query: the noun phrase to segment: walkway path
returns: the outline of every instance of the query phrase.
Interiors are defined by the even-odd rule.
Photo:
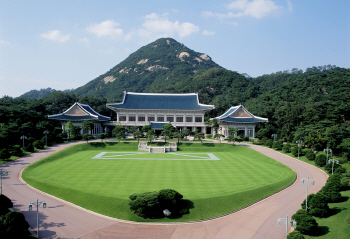
[[[305,198],[306,190],[306,185],[302,184],[299,179],[309,177],[317,181],[314,186],[309,187],[309,193],[314,193],[320,190],[327,180],[327,175],[315,167],[267,148],[253,145],[245,145],[251,148],[279,161],[296,171],[298,175],[297,182],[285,190],[250,207],[230,215],[213,220],[196,223],[154,224],[127,222],[101,216],[84,210],[61,200],[57,199],[33,189],[19,180],[20,171],[30,164],[74,144],[85,143],[83,142],[73,142],[73,143],[57,145],[0,166],[9,172],[8,176],[3,176],[3,193],[13,201],[15,210],[23,212],[30,225],[36,229],[36,211],[28,211],[29,202],[46,200],[47,204],[47,209],[39,208],[40,230],[40,238],[76,238],[91,239],[100,238],[107,239],[112,238],[135,239],[221,239],[231,238],[244,239],[283,239],[285,234],[285,226],[277,227],[277,219],[281,217],[290,216],[300,209],[300,205]]]

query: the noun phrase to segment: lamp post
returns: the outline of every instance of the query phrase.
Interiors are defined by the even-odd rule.
[[[0,191],[0,195],[2,195],[2,175],[7,176],[8,174],[8,173],[5,169],[4,171],[1,167],[0,172],[0,187],[1,187]]]
[[[23,139],[23,154],[25,157],[25,147],[24,140],[28,138],[24,135],[23,135],[19,138],[22,139]]]
[[[299,145],[303,143],[303,141],[299,139],[299,140],[296,141],[296,142],[298,145],[298,161],[299,159],[300,146]]]
[[[39,217],[38,210],[39,206],[42,202],[43,206],[43,208],[46,208],[46,203],[45,201],[41,201],[39,202],[37,198],[36,202],[31,202],[28,207],[29,211],[32,211],[32,206],[33,204],[36,205],[37,209],[37,236],[39,239]]]
[[[339,164],[339,161],[334,159],[334,158],[329,160],[326,162],[331,163],[332,161],[332,174],[333,176],[334,163],[337,162],[335,163]]]
[[[46,148],[47,146],[47,134],[49,134],[49,132],[50,131],[46,130],[42,133],[45,134],[46,138]]]
[[[275,141],[276,136],[277,138],[277,134],[273,134],[272,133],[271,138],[273,138],[273,144]]]
[[[327,153],[327,163],[328,161],[328,152],[331,153],[333,151],[330,149],[328,149],[328,146],[327,148],[323,150],[323,151]]]
[[[310,180],[308,176],[307,180],[306,178],[304,178],[300,181],[304,184],[305,181],[307,185],[306,196],[306,211],[307,209],[307,205],[308,191],[308,186],[310,181],[313,186],[315,183],[315,181],[311,179]]]
[[[286,236],[285,238],[287,239],[288,233],[288,223],[290,222],[292,223],[292,227],[295,228],[296,228],[297,222],[295,220],[289,219],[288,220],[288,216],[287,214],[286,218],[279,218],[277,221],[277,225],[280,226],[281,226],[281,222],[282,220],[285,221],[286,227]]]

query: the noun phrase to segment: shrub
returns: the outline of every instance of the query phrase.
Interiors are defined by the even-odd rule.
[[[265,145],[266,145],[266,143],[269,139],[267,137],[263,137],[261,140],[261,143]]]
[[[311,161],[314,161],[316,157],[315,153],[311,152],[313,151],[308,151],[305,156],[306,156],[307,159]]]
[[[208,139],[212,138],[212,135],[211,134],[207,134],[206,138],[210,138]]]
[[[9,212],[8,208],[12,208],[13,206],[13,204],[11,200],[6,196],[2,194],[0,194],[0,215],[4,215]]]
[[[18,145],[14,145],[12,151],[12,155],[18,156],[22,156],[23,154],[23,152],[20,146]]]
[[[35,151],[34,147],[32,143],[29,143],[26,148],[26,151],[33,152]]]
[[[11,154],[9,150],[5,148],[1,150],[0,153],[0,159],[5,160],[9,159],[11,156]]]
[[[296,231],[294,231],[289,234],[288,235],[288,239],[305,239],[305,238],[301,232],[294,230]]]
[[[36,140],[33,144],[34,147],[38,149],[43,149],[44,148],[44,144],[39,140]]]
[[[267,146],[270,148],[272,148],[273,144],[273,140],[272,139],[268,139],[265,144]]]
[[[5,215],[0,216],[0,237],[3,238],[28,238],[28,230],[29,225],[25,219],[24,215],[23,214],[19,212],[13,211],[14,212],[9,212]]]
[[[91,140],[96,138],[91,134],[85,133],[87,134],[83,134],[82,137],[82,139],[87,141],[87,143],[90,139]]]
[[[342,166],[338,164],[334,163],[334,165],[333,165],[332,161],[331,163],[327,163],[324,167],[325,171],[328,173],[332,173],[332,166],[333,168],[333,174],[338,168],[342,168]]]
[[[291,146],[288,142],[287,144],[283,145],[282,151],[285,153],[290,153],[291,151]]]
[[[172,216],[180,216],[186,213],[189,213],[189,208],[185,201],[182,200],[183,196],[175,190],[171,189],[164,189],[157,192],[148,192],[137,194],[133,194],[129,196],[130,202],[129,201],[130,209],[137,215],[144,218],[159,218],[163,217],[163,210],[168,209],[171,213]]]
[[[279,141],[275,141],[274,145],[273,143],[273,148],[277,150],[282,150],[283,144]]]
[[[292,217],[291,219],[295,220],[297,223],[297,225],[296,230],[297,230],[304,234],[311,234],[312,232],[317,230],[318,224],[314,218],[305,210],[303,209],[299,209]]]
[[[322,154],[321,154],[317,156],[315,160],[315,164],[320,167],[322,167],[326,165],[327,161],[327,159],[326,155]]]
[[[308,198],[308,207],[307,209],[310,215],[321,217],[322,217],[326,216],[329,210],[329,206],[328,205],[327,200],[323,194],[319,192],[320,193],[314,194],[312,194],[308,195],[307,200]],[[304,210],[306,206],[306,201],[305,199],[301,205]]]
[[[298,146],[294,146],[291,150],[291,152],[295,158],[296,157],[298,156]],[[299,154],[300,156],[300,151]]]

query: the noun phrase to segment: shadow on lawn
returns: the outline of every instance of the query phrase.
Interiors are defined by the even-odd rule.
[[[335,208],[330,208],[328,213],[327,214],[326,218],[327,217],[333,216],[341,212],[342,211],[348,209],[344,207],[333,207]]]
[[[310,234],[310,236],[314,236],[316,237],[323,236],[329,233],[329,227],[325,226],[318,226],[317,229],[317,231],[314,231],[314,232]]]
[[[185,199],[183,199],[179,201],[179,205],[177,205],[177,208],[172,212],[171,216],[168,217],[171,219],[176,219],[181,218],[184,214],[188,214],[190,213],[189,210],[194,208],[194,204],[191,200]]]

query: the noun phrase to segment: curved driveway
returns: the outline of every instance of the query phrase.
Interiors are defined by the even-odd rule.
[[[39,208],[40,238],[78,238],[89,239],[96,238],[151,239],[224,239],[228,238],[247,239],[253,238],[258,239],[283,239],[285,234],[285,223],[281,227],[277,227],[277,218],[291,216],[298,210],[306,195],[306,185],[300,183],[300,179],[309,177],[317,182],[314,186],[309,187],[309,193],[317,193],[325,183],[328,176],[320,170],[310,165],[267,148],[253,145],[247,146],[272,158],[281,162],[294,170],[299,175],[296,183],[279,193],[236,213],[216,219],[202,222],[192,223],[156,224],[127,222],[98,215],[46,194],[38,191],[23,183],[19,178],[21,170],[30,164],[71,145],[84,142],[73,142],[73,143],[57,145],[21,158],[15,161],[0,166],[8,171],[8,175],[3,177],[3,194],[7,195],[13,202],[15,210],[20,211],[24,214],[31,227],[36,229],[36,210],[28,212],[28,204],[37,200],[47,202],[47,209]]]

